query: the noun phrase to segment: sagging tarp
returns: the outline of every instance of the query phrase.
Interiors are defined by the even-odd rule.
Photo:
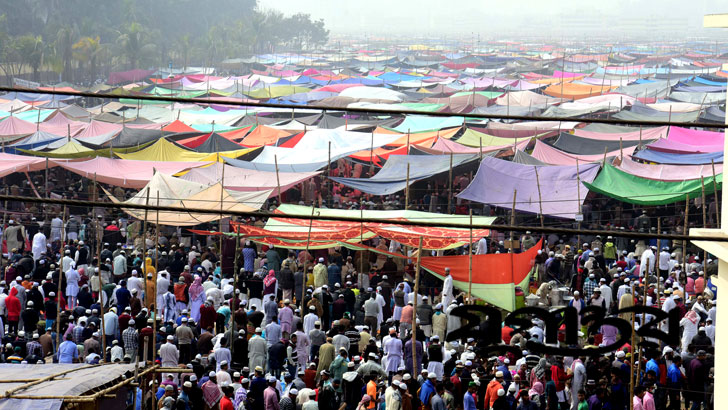
[[[157,172],[143,189],[126,201],[120,201],[107,191],[105,192],[114,203],[142,205],[146,204],[180,208],[180,210],[170,211],[143,210],[126,208],[125,212],[141,220],[154,224],[158,221],[160,225],[179,226],[192,226],[218,220],[226,216],[226,212],[234,211],[249,212],[259,210],[271,193],[271,190],[248,192],[236,192],[223,189],[221,184],[208,185],[187,181]],[[220,211],[220,214],[187,212],[182,209],[200,209]]]
[[[581,84],[570,82],[566,82],[562,84],[555,84],[548,87],[542,92],[553,97],[571,100],[576,100],[600,95],[609,91],[614,88],[606,85],[599,85]]]
[[[513,157],[512,162],[527,165],[550,165],[544,162],[543,162],[521,150],[516,150],[516,151]]]
[[[707,153],[687,154],[666,152],[662,152],[649,149],[645,149],[634,154],[632,157],[645,161],[663,164],[688,165],[710,164],[711,162],[718,163],[723,163],[723,151]]]
[[[42,170],[46,167],[46,160],[42,158],[24,156],[7,153],[0,153],[0,178],[15,172],[30,172]],[[55,165],[49,164],[49,168]]]
[[[623,110],[611,117],[623,120],[638,121],[666,122],[670,121],[679,122],[694,122],[698,119],[700,112],[677,113],[673,113],[656,110],[642,105],[634,105],[628,110]]]
[[[234,151],[244,149],[244,147],[214,132],[207,135],[202,143],[193,148],[194,151],[200,153],[214,153],[224,151]]]
[[[144,129],[125,127],[112,139],[102,145],[117,148],[142,146],[148,143],[156,140],[162,137],[163,133],[161,129]]]
[[[642,163],[626,158],[616,167],[629,174],[642,178],[659,180],[664,181],[679,181],[693,179],[712,177],[714,168],[716,175],[721,174],[723,169],[723,164],[714,164],[700,165],[680,165],[658,164],[652,164]]]
[[[139,151],[128,153],[114,153],[122,159],[153,161],[223,161],[223,157],[237,158],[255,151],[259,148],[242,149],[233,151],[224,151],[210,154],[194,152],[169,141],[164,137],[153,144]]]
[[[577,159],[579,164],[591,162],[603,162],[606,156],[607,161],[614,157],[631,155],[638,146],[626,147],[620,153],[620,150],[609,152],[605,154],[586,155],[570,154],[553,147],[537,139],[531,155],[535,158],[542,162],[554,165],[577,165]]]
[[[517,286],[524,290],[528,288],[529,276],[532,270],[537,253],[542,247],[542,241],[539,241],[536,245],[524,252],[517,254],[488,254],[472,256],[472,284],[470,283],[469,256],[464,255],[433,257],[422,257],[420,262],[422,267],[439,278],[444,280],[445,269],[449,267],[454,286],[463,291],[470,291],[473,296],[507,311],[515,311],[515,287]]]
[[[606,148],[606,152],[618,151],[621,143],[622,148],[635,146],[639,144],[639,140],[616,141],[612,140],[600,140],[581,137],[568,133],[561,133],[552,146],[568,153],[579,155],[591,155],[604,154]]]
[[[223,158],[224,162],[238,168],[275,173],[278,168],[278,173],[293,173],[314,172],[327,166],[328,162],[326,161],[310,163],[284,164],[279,163],[277,168],[275,164],[262,163],[258,163],[250,161],[228,158]]]
[[[358,210],[314,208],[296,205],[283,204],[275,211],[277,216],[269,218],[265,226],[265,232],[246,231],[261,242],[296,249],[322,249],[342,245],[340,241],[355,242],[378,235],[398,242],[406,246],[417,247],[421,236],[423,249],[434,250],[452,249],[468,243],[470,238],[470,217],[466,215],[450,215],[408,210]],[[332,221],[317,219],[312,221],[291,217],[296,216],[314,216],[333,217],[363,218],[376,221],[362,224],[356,221]],[[398,220],[413,222],[444,223],[463,226],[461,228],[444,228],[433,226],[400,225],[389,221]],[[474,216],[471,221],[475,225],[488,225],[493,223],[495,217]],[[473,229],[473,239],[489,235],[490,231],[486,229]],[[311,229],[311,241],[306,240]]]
[[[629,127],[615,126],[608,124],[590,124],[583,128],[578,128],[574,130],[574,135],[581,137],[599,140],[619,141],[620,139],[623,141],[644,140],[642,141],[652,140],[660,138],[665,138],[668,132],[668,126],[639,129],[639,127]],[[600,126],[598,129],[591,126]]]
[[[293,173],[291,172],[279,172],[277,177],[276,172],[259,171],[235,167],[230,165],[225,165],[221,163],[215,163],[209,167],[190,169],[191,170],[180,177],[185,180],[209,185],[220,182],[224,176],[223,184],[226,189],[234,191],[256,191],[273,190],[272,195],[278,195],[278,180],[280,183],[280,188],[282,193],[294,186],[319,174],[319,172]]]
[[[493,136],[468,127],[459,138],[456,139],[457,143],[468,146],[480,148],[482,146],[484,151],[491,151],[495,149],[501,149],[510,146],[511,148],[515,145],[520,146],[524,143],[528,144],[532,137],[512,138]]]
[[[642,178],[627,173],[611,165],[607,164],[592,183],[584,183],[591,190],[624,202],[640,205],[663,205],[685,200],[687,194],[691,199],[701,196],[701,179],[697,179],[677,181],[664,181]],[[713,177],[703,178],[706,192],[713,192]],[[721,189],[722,181],[722,173],[716,177],[718,185],[717,189]]]
[[[451,155],[434,155],[430,156],[414,155],[392,155],[378,173],[370,178],[354,178],[330,177],[334,181],[374,195],[387,195],[404,190],[407,186],[407,167],[409,163],[409,180],[410,184],[420,180],[425,179],[450,170]],[[475,154],[453,154],[452,159],[452,168],[476,160],[480,157]]]
[[[457,196],[463,199],[507,208],[512,206],[514,191],[516,192],[516,210],[538,214],[542,214],[562,218],[575,219],[589,190],[584,186],[579,187],[578,177],[583,182],[592,182],[599,171],[599,164],[580,164],[577,171],[577,166],[531,166],[484,156],[476,175],[470,185]],[[543,195],[539,204],[539,187]]]
[[[52,162],[61,167],[84,177],[101,183],[135,189],[141,189],[149,182],[155,172],[173,175],[186,170],[211,164],[208,162],[178,162],[174,161],[162,162],[113,159],[98,157],[87,161],[66,161],[56,160]]]
[[[42,131],[36,131],[36,132],[4,148],[5,153],[13,153],[17,149],[21,149],[34,150],[41,149],[51,143],[65,138],[66,137]]]

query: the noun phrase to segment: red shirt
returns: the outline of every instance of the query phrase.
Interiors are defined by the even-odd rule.
[[[513,330],[513,329],[505,325],[502,329],[502,339],[505,344],[509,345],[511,340],[511,334]]]
[[[227,397],[223,397],[220,401],[220,410],[234,410],[233,404],[231,400]]]
[[[561,391],[565,389],[565,383],[567,379],[567,375],[563,368],[557,365],[553,365],[551,369],[552,375],[552,379],[556,386],[556,391]]]

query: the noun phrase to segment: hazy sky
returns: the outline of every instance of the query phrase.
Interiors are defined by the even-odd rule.
[[[323,18],[332,33],[384,35],[389,34],[451,35],[455,37],[466,37],[475,32],[484,37],[498,38],[504,36],[550,34],[572,38],[585,31],[611,37],[619,37],[621,32],[629,31],[649,37],[660,31],[667,35],[714,35],[715,31],[702,29],[702,15],[714,13],[728,13],[728,2],[724,0],[557,0],[367,0],[363,1],[343,0],[258,0],[261,8],[275,8],[287,14],[299,12],[309,13],[315,18]]]

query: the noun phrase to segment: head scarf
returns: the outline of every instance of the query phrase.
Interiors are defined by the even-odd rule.
[[[537,379],[541,380],[544,378],[545,372],[549,367],[548,362],[545,358],[541,358],[538,364],[535,368],[535,374]]]
[[[275,279],[275,274],[274,270],[270,270],[267,275],[264,279],[263,282],[266,287],[270,286],[276,278]]]
[[[196,275],[193,283],[190,287],[188,292],[190,297],[190,300],[194,300],[198,298],[198,296],[204,292],[204,289],[201,284],[201,277],[197,275]]]

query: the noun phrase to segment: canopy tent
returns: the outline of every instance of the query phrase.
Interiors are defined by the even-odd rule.
[[[589,124],[586,128],[575,128],[573,132],[575,136],[597,140],[614,141],[626,141],[653,140],[666,137],[668,133],[668,126],[646,128],[642,129],[641,128],[629,127],[613,126],[609,124]],[[593,126],[605,126],[600,130],[592,130]]]
[[[513,162],[526,165],[550,165],[541,161],[521,150],[516,150],[512,160]]]
[[[514,191],[516,195],[516,210],[562,218],[574,219],[576,214],[580,213],[581,206],[588,192],[587,188],[577,184],[593,181],[599,170],[599,164],[583,164],[578,167],[574,166],[531,166],[484,156],[476,175],[470,185],[457,196],[463,199],[506,208],[512,206]],[[541,198],[538,191],[548,195]]]
[[[516,254],[488,254],[472,256],[472,285],[470,280],[469,261],[470,255],[463,255],[432,257],[422,257],[420,263],[422,267],[444,281],[445,269],[449,268],[453,281],[454,286],[463,291],[470,291],[473,296],[493,305],[510,312],[516,310],[515,293],[515,287],[527,290],[535,259],[542,246],[542,239],[536,245],[524,252]]]
[[[286,173],[296,173],[313,172],[322,169],[328,165],[327,161],[308,163],[286,164],[280,164],[280,162],[276,168],[276,164],[261,163],[229,158],[223,158],[224,162],[235,167],[245,169],[269,172],[276,172],[278,169],[279,174]]]
[[[378,173],[370,178],[355,178],[329,177],[334,181],[370,194],[379,195],[387,195],[404,190],[407,186],[407,169],[409,164],[409,183],[411,184],[419,180],[425,179],[449,170],[451,162],[453,168],[478,159],[478,154],[455,154],[451,155],[433,155],[429,156],[413,155],[392,155]]]
[[[552,146],[541,141],[537,140],[531,155],[538,160],[553,165],[576,165],[578,160],[579,164],[593,162],[604,162],[605,158],[618,157],[631,155],[638,146],[627,147],[620,150],[609,152],[605,154],[582,155],[566,153]]]
[[[39,151],[20,149],[18,150],[30,155],[52,158],[81,158],[94,157],[100,154],[95,150],[84,146],[74,139],[72,139],[60,147],[49,151]],[[61,142],[64,140],[57,140],[57,142]]]
[[[104,144],[104,146],[109,146],[114,148],[131,147],[139,147],[163,137],[163,132],[160,127],[159,129],[144,129],[124,127],[115,137]]]
[[[662,181],[644,178],[629,174],[611,165],[607,164],[592,183],[584,183],[591,190],[624,202],[641,205],[663,205],[685,200],[686,195],[691,199],[701,196],[701,179],[697,179],[677,181]],[[714,180],[712,176],[703,179],[706,192],[713,192],[713,186]],[[716,177],[718,185],[717,189],[721,189],[722,181],[722,173]]]
[[[712,177],[714,168],[716,175],[721,174],[723,169],[723,164],[697,165],[680,165],[648,164],[635,161],[625,158],[617,167],[621,170],[629,174],[642,178],[659,180],[664,181],[681,181],[685,180]]]
[[[6,153],[0,153],[0,178],[16,172],[31,172],[45,169],[46,165],[46,160],[42,158],[31,157]],[[47,166],[53,166],[52,164]]]
[[[0,121],[0,139],[6,141],[16,139],[17,137],[31,134],[37,131],[38,127],[36,124],[21,119],[15,116],[10,116]]]
[[[423,248],[435,250],[449,249],[461,246],[470,242],[470,217],[463,215],[452,215],[406,210],[356,210],[313,208],[296,205],[282,204],[275,212],[280,215],[269,218],[264,229],[255,231],[253,227],[239,226],[249,235],[254,235],[256,241],[297,249],[318,249],[329,248],[343,244],[349,246],[353,243],[378,235],[398,242],[405,246],[418,247],[420,236],[423,240]],[[398,220],[412,222],[425,222],[429,224],[444,223],[463,226],[461,228],[444,228],[433,226],[404,225],[391,222]],[[312,220],[289,218],[288,216],[312,216],[351,218],[355,221],[331,221],[318,219]],[[473,225],[491,225],[496,218],[476,216],[472,218]],[[472,238],[479,238],[490,234],[488,229],[473,229]],[[361,223],[354,220],[359,218],[381,221]],[[307,241],[309,229],[311,233],[311,242]]]
[[[193,148],[194,151],[200,153],[215,153],[223,151],[234,151],[244,149],[242,146],[216,133],[213,132],[208,134],[204,135],[204,140],[200,144]]]
[[[10,152],[16,149],[26,149],[31,150],[36,149],[40,149],[53,142],[66,138],[63,136],[53,134],[43,131],[37,131],[29,136],[13,143],[3,148],[5,152]]]
[[[241,144],[250,147],[269,145],[276,145],[279,139],[293,135],[294,132],[287,130],[274,128],[263,125],[258,125],[250,132],[242,138]]]
[[[278,195],[278,180],[280,183],[280,191],[284,192],[294,186],[319,174],[319,172],[296,173],[290,172],[279,173],[271,172],[246,169],[220,163],[215,163],[208,167],[191,169],[180,178],[184,180],[209,185],[220,182],[224,176],[223,186],[227,189],[233,191],[256,191],[273,190],[271,194]]]
[[[124,154],[115,152],[116,155],[123,159],[150,161],[183,161],[187,162],[192,161],[223,161],[222,157],[226,157],[237,158],[253,152],[258,148],[241,149],[232,151],[224,151],[210,154],[191,151],[169,141],[165,138],[161,138],[150,146],[138,151]]]
[[[687,154],[710,153],[723,150],[723,144],[717,145],[698,145],[680,142],[669,139],[660,139],[646,146],[650,150],[664,152],[668,153]]]
[[[724,137],[724,132],[709,131],[701,130],[695,130],[687,128],[670,126],[668,137],[668,140],[697,146],[710,147],[714,147],[713,151],[719,151],[723,149]],[[711,151],[703,151],[707,153]]]
[[[633,140],[621,141],[592,139],[576,136],[570,133],[561,133],[552,146],[565,152],[578,155],[593,155],[604,154],[605,150],[607,152],[617,151],[621,148],[630,147],[638,145],[641,142]]]
[[[570,82],[564,82],[564,83],[552,85],[546,88],[543,92],[549,96],[571,100],[576,100],[596,96],[608,92],[614,88],[606,85],[601,85],[581,84]]]
[[[250,212],[259,210],[271,193],[271,190],[248,192],[232,192],[222,188],[221,184],[208,185],[184,180],[157,171],[143,189],[126,201],[121,201],[106,191],[110,199],[115,203],[141,205],[145,204],[179,208],[179,210],[169,211],[144,210],[125,208],[125,212],[140,220],[145,220],[149,223],[157,223],[161,225],[180,226],[192,226],[218,220],[225,216],[227,212]],[[220,213],[197,213],[188,211],[184,209],[201,209],[213,211],[220,211]]]
[[[641,105],[634,105],[628,110],[623,110],[611,117],[623,120],[638,121],[666,122],[670,121],[679,122],[694,122],[698,119],[700,112],[677,113],[660,111]]]
[[[544,108],[547,106],[558,103],[558,99],[554,98],[530,91],[510,91],[496,99],[496,104],[502,106],[527,107],[539,107]]]
[[[174,121],[166,125],[162,129],[163,131],[173,133],[192,132],[196,132],[197,130],[182,122],[178,120],[174,120]]]
[[[499,137],[487,134],[471,128],[466,128],[460,137],[456,139],[457,143],[468,146],[478,148],[482,146],[484,151],[499,149],[510,146],[511,148],[515,145],[527,145],[530,141],[532,137],[513,138],[503,137]]]
[[[723,151],[704,153],[687,154],[657,151],[649,149],[645,149],[636,153],[631,157],[645,161],[663,164],[688,165],[710,164],[711,162],[718,163],[723,163]]]
[[[78,162],[70,161],[53,161],[56,165],[89,179],[95,180],[101,183],[135,189],[141,189],[149,182],[155,172],[173,175],[189,169],[209,165],[211,162],[163,162],[132,160],[113,159],[98,157],[90,160]]]

